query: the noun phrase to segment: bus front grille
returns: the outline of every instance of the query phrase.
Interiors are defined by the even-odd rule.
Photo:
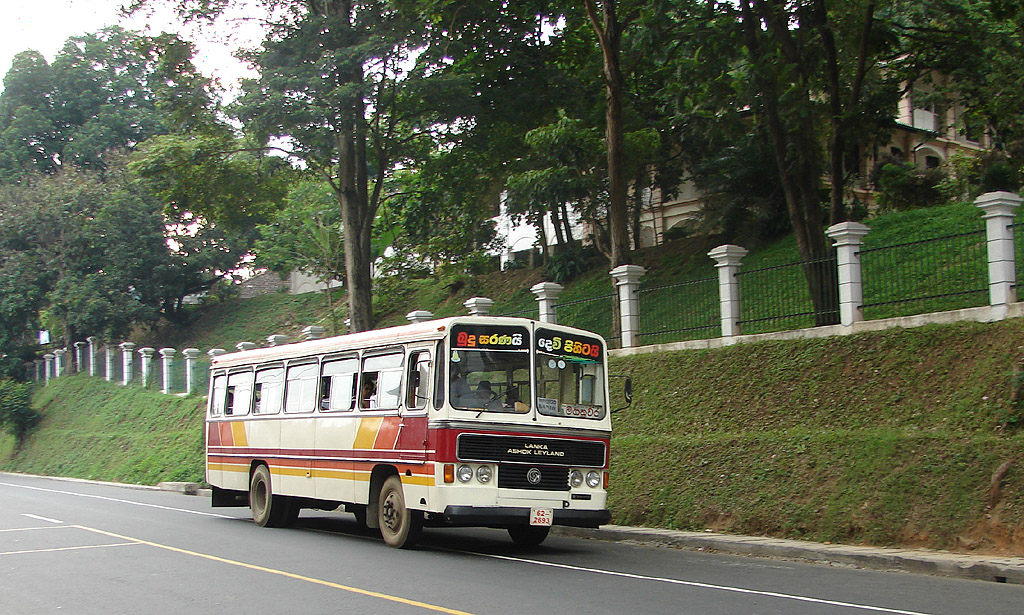
[[[499,488],[526,489],[537,490],[564,491],[568,489],[568,478],[569,470],[563,467],[541,466],[510,464],[500,464],[498,468],[497,484]]]

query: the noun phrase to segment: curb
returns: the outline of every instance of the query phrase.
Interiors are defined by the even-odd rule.
[[[865,569],[906,572],[1003,583],[1024,584],[1024,557],[1008,557],[961,554],[939,551],[823,544],[795,540],[729,535],[707,532],[690,532],[662,529],[608,525],[598,529],[558,527],[555,532],[560,535],[619,542],[632,542],[648,545],[731,554],[785,559],[824,564],[843,565]]]

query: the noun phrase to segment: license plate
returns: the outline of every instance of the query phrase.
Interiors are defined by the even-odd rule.
[[[535,526],[551,526],[553,521],[553,509],[549,508],[531,508],[530,525]]]

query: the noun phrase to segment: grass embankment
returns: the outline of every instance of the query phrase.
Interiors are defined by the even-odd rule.
[[[0,468],[8,471],[143,484],[155,484],[162,481],[198,481],[203,479],[203,399],[161,394],[135,386],[124,387],[84,375],[62,377],[37,390],[32,403],[44,413],[44,420],[19,453],[14,451],[12,441],[0,445]]]
[[[693,530],[710,529],[848,543],[987,549],[1024,554],[1024,438],[1021,406],[1015,399],[1013,364],[1024,356],[1024,319],[993,324],[966,323],[816,340],[767,342],[713,350],[650,354],[614,360],[613,371],[634,374],[636,396],[632,407],[616,415],[613,448],[611,502],[616,522]],[[1007,460],[1010,468],[993,482],[993,476]]]

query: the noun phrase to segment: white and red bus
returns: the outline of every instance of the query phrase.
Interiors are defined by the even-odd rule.
[[[552,525],[596,527],[611,520],[606,505],[610,428],[606,344],[599,336],[578,329],[519,318],[458,317],[221,355],[212,364],[206,435],[206,479],[213,488],[213,506],[250,506],[255,522],[262,526],[288,526],[303,508],[335,509],[342,506],[366,526],[379,529],[387,545],[413,547],[423,525],[504,527],[516,543],[533,546],[543,541]]]

